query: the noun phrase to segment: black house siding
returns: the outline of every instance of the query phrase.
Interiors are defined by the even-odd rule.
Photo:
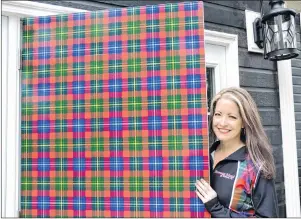
[[[294,99],[295,120],[296,129],[297,151],[298,161],[299,181],[299,190],[301,190],[300,184],[301,182],[301,55],[299,50],[299,56],[296,58],[292,60],[292,75]],[[300,30],[300,12],[296,17],[295,21],[296,21],[297,42],[298,48],[301,48],[300,43],[301,42],[300,37],[301,39]]]
[[[279,97],[277,71],[277,67],[275,62],[264,60],[262,54],[250,53],[247,50],[247,39],[245,19],[245,9],[259,12],[260,8],[259,1],[236,1],[206,0],[204,3],[205,29],[238,35],[239,57],[240,86],[249,91],[255,100],[259,109],[263,124],[273,148],[276,166],[277,170],[276,185],[279,207],[280,217],[286,217],[283,160],[281,130]],[[39,1],[46,3],[83,9],[90,10],[101,10],[106,8],[119,7],[123,7],[174,2],[181,2],[179,1],[107,1],[93,0],[91,1]],[[294,81],[294,90],[295,96],[298,102],[295,101],[296,119],[296,125],[298,128],[297,137],[299,164],[299,169],[301,173],[301,58],[292,61],[294,78],[299,79]],[[264,10],[269,7],[266,1],[264,1],[263,8]]]

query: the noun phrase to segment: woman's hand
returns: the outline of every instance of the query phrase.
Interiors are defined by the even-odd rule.
[[[197,180],[196,184],[195,182],[196,188],[196,193],[200,199],[201,199],[203,203],[206,203],[211,200],[218,196],[217,195],[217,194],[212,188],[205,180],[201,179],[202,180]]]

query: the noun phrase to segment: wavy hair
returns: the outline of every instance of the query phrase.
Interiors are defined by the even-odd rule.
[[[242,129],[240,138],[243,143],[245,143],[246,147],[251,159],[258,169],[260,169],[264,177],[268,179],[271,179],[275,177],[275,167],[271,144],[270,144],[266,134],[263,128],[258,110],[255,102],[249,93],[245,90],[241,88],[233,87],[222,89],[214,98],[211,103],[210,111],[209,124],[209,130],[214,140],[218,140],[213,130],[213,117],[215,110],[217,102],[222,98],[231,100],[237,104],[242,119],[243,125],[245,130]]]

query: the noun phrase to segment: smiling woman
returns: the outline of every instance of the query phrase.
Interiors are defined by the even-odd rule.
[[[228,148],[226,149],[228,151],[232,148],[231,147],[235,146],[237,142],[240,143],[240,137],[241,129],[243,129],[242,119],[239,112],[239,109],[236,104],[232,100],[226,99],[221,99],[217,102],[213,118],[213,130],[217,138],[224,143],[221,149],[222,150],[226,150],[222,148],[223,147]],[[226,144],[226,141],[228,145],[224,145]]]
[[[239,88],[231,87],[220,91],[213,99],[211,105],[210,120],[209,124],[211,133],[215,141],[210,149],[211,156],[210,157],[210,176],[211,180],[210,185],[205,180],[201,179],[196,182],[196,193],[205,205],[206,209],[210,212],[212,217],[278,217],[277,201],[274,182],[275,174],[274,159],[273,161],[272,150],[262,126],[255,102],[246,90]]]

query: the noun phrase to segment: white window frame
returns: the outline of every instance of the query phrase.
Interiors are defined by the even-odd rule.
[[[20,201],[20,160],[21,154],[20,149],[21,132],[20,134],[21,118],[20,105],[21,101],[20,96],[20,47],[20,18],[32,16],[42,16],[53,15],[61,13],[83,12],[84,10],[64,7],[35,2],[21,1],[6,1],[2,3],[2,15],[9,17],[7,37],[9,43],[3,47],[6,51],[7,58],[3,57],[2,67],[1,94],[2,94],[1,111],[2,118],[1,123],[1,131],[2,137],[1,141],[2,149],[1,159],[2,170],[1,168],[2,176],[2,217],[19,217]],[[214,68],[215,76],[216,80],[215,85],[217,92],[224,87],[235,86],[239,86],[238,48],[238,40],[237,35],[228,34],[214,31],[205,30],[205,46],[207,49],[207,53],[209,53],[210,45],[215,45],[223,47],[225,56],[221,58],[219,53],[205,57],[206,62],[206,66]]]
[[[234,86],[235,87],[239,87],[239,75],[238,52],[238,36],[233,34],[229,34],[215,31],[205,30],[205,57],[206,67],[214,68],[215,88],[216,93],[222,89],[228,87]]]

